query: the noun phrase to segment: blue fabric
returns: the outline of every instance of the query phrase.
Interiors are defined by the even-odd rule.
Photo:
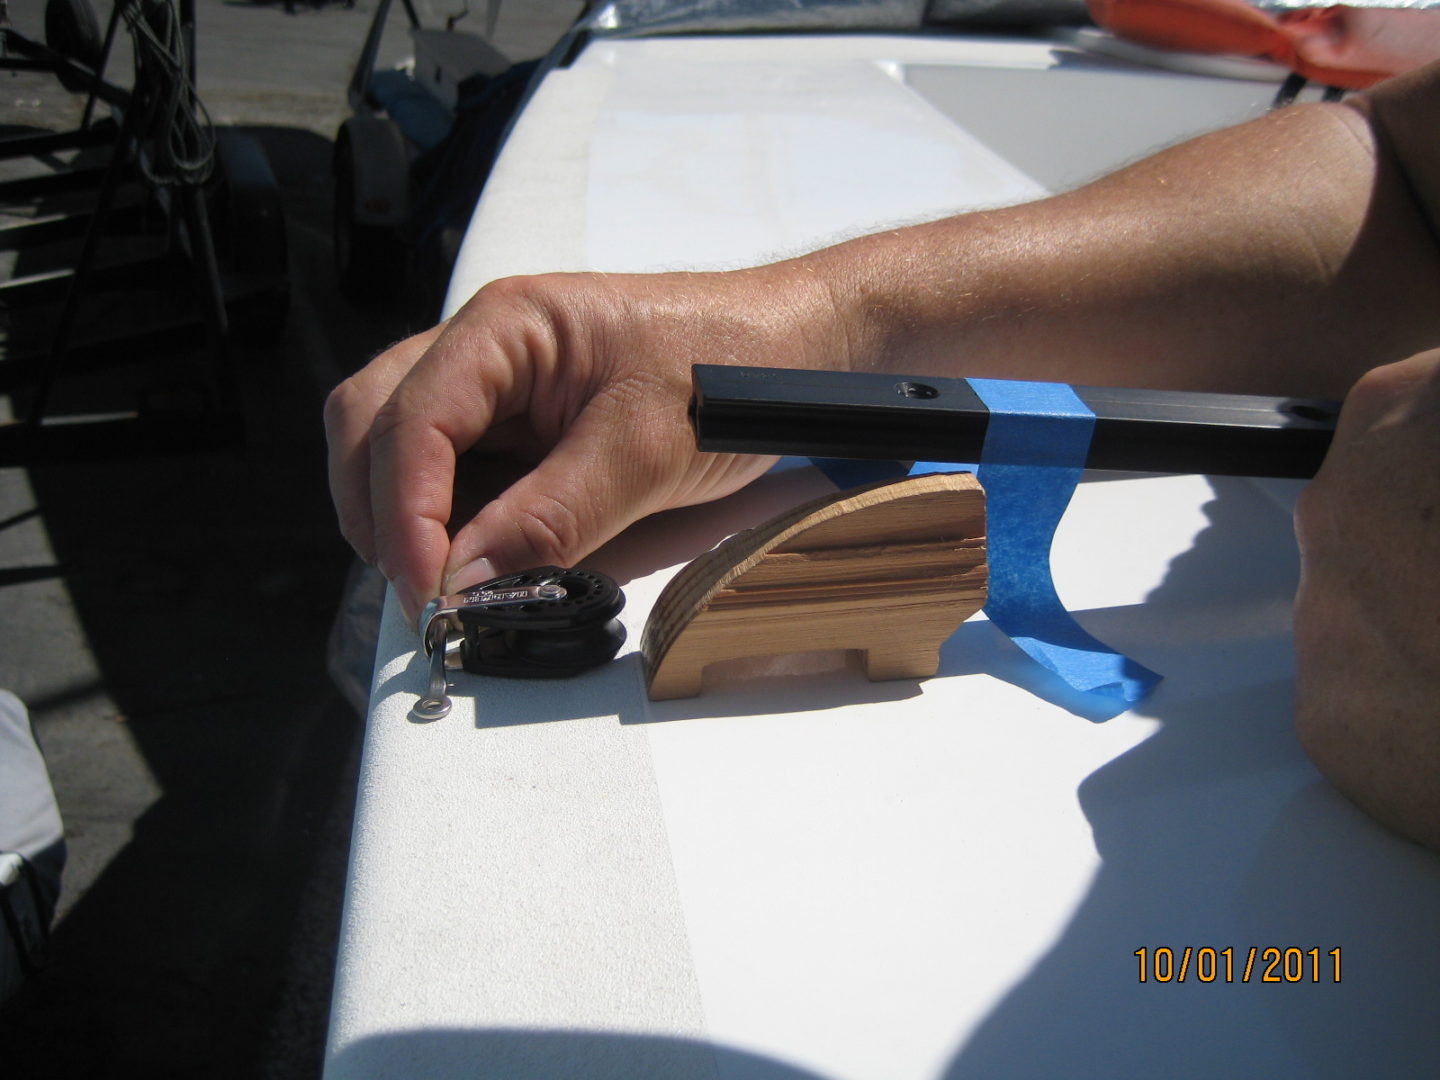
[[[1065,609],[1056,592],[1050,569],[1050,552],[1054,534],[1082,472],[1094,426],[1094,415],[1069,385],[970,378],[968,382],[991,412],[977,475],[986,492],[989,595],[985,611],[990,620],[1032,658],[1089,698],[1091,719],[1104,720],[1126,710],[1153,689],[1160,676],[1103,644],[1083,629]],[[912,475],[974,467],[952,463],[921,462],[911,468]]]
[[[398,70],[381,70],[373,73],[369,83],[369,94],[372,101],[387,112],[409,140],[423,151],[439,145],[449,134],[454,118],[450,110],[427,92],[406,73]]]

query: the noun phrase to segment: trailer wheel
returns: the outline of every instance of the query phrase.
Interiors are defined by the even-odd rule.
[[[230,309],[232,329],[244,340],[271,344],[283,335],[289,307],[290,288],[287,231],[279,185],[261,141],[253,136],[223,129],[217,135],[219,177],[211,192],[210,209],[212,229],[219,259],[240,290]]]
[[[104,49],[98,18],[90,0],[48,0],[45,9],[44,25],[45,41],[49,48],[94,71],[99,67]],[[59,78],[64,87],[73,92],[85,92],[89,90],[89,81],[62,74]]]
[[[333,234],[335,264],[342,293],[355,300],[399,302],[406,284],[409,251],[394,220],[403,216],[409,194],[403,186],[409,165],[400,131],[384,120],[380,128],[368,123],[356,138],[355,117],[339,132],[334,161],[335,180]]]

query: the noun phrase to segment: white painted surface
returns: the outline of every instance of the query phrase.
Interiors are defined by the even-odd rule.
[[[870,685],[843,656],[726,665],[694,702],[647,703],[634,650],[650,605],[674,569],[730,532],[762,520],[825,484],[809,467],[775,472],[730,500],[644,521],[593,561],[625,582],[630,643],[614,665],[561,685],[465,679],[452,716],[427,726],[408,717],[425,680],[412,633],[388,610],[366,744],[326,1076],[826,1078],[830,1080],[1083,1076],[1432,1076],[1440,1066],[1435,965],[1440,956],[1440,863],[1362,818],[1315,774],[1292,737],[1289,603],[1297,570],[1287,505],[1295,485],[1178,476],[1084,483],[1057,539],[1054,568],[1062,596],[1090,630],[1168,677],[1138,711],[1096,726],[1030,692],[1037,672],[982,619],[969,622],[946,648],[939,678]],[[449,306],[501,274],[563,268],[711,267],[754,262],[889,222],[1030,197],[1042,188],[994,144],[960,125],[945,88],[1033,76],[1028,100],[1043,101],[1052,68],[1105,65],[1041,45],[859,37],[600,43],[546,82],[506,150],[469,232]],[[1134,949],[1159,946],[1343,948],[1342,984],[1234,983],[1139,984]],[[1065,168],[1102,169],[1117,146],[1055,142]],[[1231,120],[1233,87],[1193,78],[1193,97]],[[1145,114],[1156,75],[1112,65],[1134,83],[1135,108]],[[1274,87],[1254,85],[1257,108]]]

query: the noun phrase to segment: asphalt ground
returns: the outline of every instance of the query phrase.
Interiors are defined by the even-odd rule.
[[[318,1075],[326,1027],[362,723],[326,675],[326,642],[352,558],[336,531],[325,483],[320,407],[327,389],[385,345],[424,325],[430,313],[353,304],[340,294],[332,267],[330,158],[336,129],[348,114],[344,91],[377,2],[345,6],[197,0],[197,57],[199,94],[216,124],[249,133],[263,145],[282,191],[289,259],[288,316],[277,339],[232,343],[228,368],[247,425],[244,443],[225,450],[0,469],[0,682],[29,705],[65,822],[70,860],[44,969],[0,1014],[0,1075],[7,1077],[305,1077]],[[190,348],[134,356],[71,396],[133,391],[180,394],[214,374],[214,350]],[[40,74],[0,72],[0,130],[72,128],[84,101]],[[572,0],[512,0],[502,8],[494,43],[516,60],[543,53],[579,10]],[[43,0],[10,0],[11,25],[43,39]],[[392,17],[380,62],[393,64],[408,51],[402,24]],[[420,10],[433,26],[465,5],[440,1]],[[130,66],[122,48],[109,76],[127,86]],[[483,25],[485,4],[476,2],[469,26]],[[0,413],[19,410],[0,389]],[[110,5],[96,5],[102,28]]]

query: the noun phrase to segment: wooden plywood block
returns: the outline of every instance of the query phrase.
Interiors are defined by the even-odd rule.
[[[832,649],[860,649],[869,679],[930,677],[938,670],[940,646],[985,603],[987,587],[984,492],[971,473],[939,473],[874,484],[821,497],[727,540],[682,569],[658,598],[641,640],[649,695],[654,701],[700,694],[704,667],[717,661]]]

